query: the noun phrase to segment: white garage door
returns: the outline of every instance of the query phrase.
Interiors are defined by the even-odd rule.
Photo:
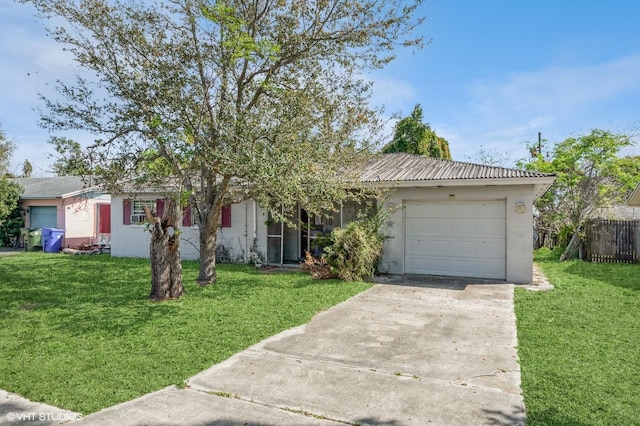
[[[506,243],[506,213],[504,200],[490,201],[422,202],[407,202],[405,213],[405,273],[474,277],[505,279]]]

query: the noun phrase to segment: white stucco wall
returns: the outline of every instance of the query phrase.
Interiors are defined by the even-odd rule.
[[[257,235],[257,250],[263,254],[266,254],[266,217],[259,208],[254,209],[254,202],[251,200],[231,205],[231,227],[220,227],[217,239],[218,246],[223,246],[230,260],[234,262],[248,262],[249,254],[254,244],[254,235]],[[147,258],[149,254],[150,235],[144,225],[130,224],[132,225],[123,225],[123,200],[131,198],[120,195],[112,196],[111,225],[111,255],[118,257],[136,257]],[[181,228],[181,256],[183,260],[194,260],[199,258],[199,228],[195,225]],[[137,199],[157,199],[157,194],[138,194]]]
[[[386,242],[382,261],[379,268],[381,272],[387,272],[393,274],[404,274],[404,215],[401,206],[408,201],[458,201],[491,200],[503,199],[506,203],[506,280],[515,283],[527,283],[532,281],[532,269],[533,255],[532,240],[533,236],[532,225],[532,215],[533,187],[528,185],[504,186],[428,188],[397,188],[392,192],[388,202],[393,204],[397,208],[390,218],[390,226],[386,232],[393,236]],[[515,205],[519,202],[525,203],[526,212],[519,214],[515,212]]]
[[[533,257],[532,240],[533,236],[532,219],[533,185],[519,185],[517,186],[490,186],[431,188],[398,188],[392,191],[388,202],[400,207],[407,201],[440,201],[505,200],[506,210],[506,280],[515,283],[527,283],[532,281],[532,267]],[[251,200],[232,205],[232,227],[219,229],[218,243],[227,249],[231,260],[244,262],[249,260],[249,252],[253,244],[261,255],[266,255],[267,240],[266,213]],[[123,225],[123,215],[122,200],[130,197],[114,196],[112,200],[111,222],[112,240],[111,252],[113,256],[126,257],[148,257],[149,243],[149,234],[143,225]],[[390,218],[391,227],[386,230],[393,237],[386,242],[380,271],[395,274],[404,274],[404,211],[400,208]],[[198,230],[195,225],[182,230],[181,253],[183,259],[198,259]],[[525,204],[526,211],[520,214],[515,212],[515,205],[520,202]],[[157,195],[149,194],[140,194],[139,199],[154,199]]]

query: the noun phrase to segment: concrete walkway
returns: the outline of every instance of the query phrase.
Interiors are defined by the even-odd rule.
[[[84,417],[78,424],[95,425],[356,425],[455,425],[466,424],[511,425],[524,423],[524,408],[521,396],[512,284],[473,280],[439,279],[435,277],[391,277],[367,291],[316,316],[310,323],[278,334],[189,379],[186,388],[170,387]]]

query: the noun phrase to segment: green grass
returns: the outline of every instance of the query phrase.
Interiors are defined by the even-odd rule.
[[[219,283],[202,289],[195,284],[198,266],[196,262],[183,262],[186,294],[178,301],[154,303],[147,301],[150,286],[149,264],[147,260],[114,258],[107,256],[72,256],[36,253],[0,257],[0,388],[34,400],[86,414],[173,384],[180,384],[190,376],[273,334],[308,321],[317,313],[347,299],[370,286],[364,283],[346,283],[334,280],[315,281],[300,273],[276,274],[260,274],[251,267],[240,265],[218,265]]]
[[[602,264],[573,261],[560,263],[549,251],[539,251],[535,259],[556,289],[548,292],[536,293],[517,288],[515,299],[519,343],[518,350],[522,372],[522,382],[528,425],[640,425],[640,265],[618,264]]]

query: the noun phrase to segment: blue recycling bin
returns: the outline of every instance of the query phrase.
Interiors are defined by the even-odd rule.
[[[48,253],[54,253],[59,252],[62,248],[62,239],[64,235],[65,231],[64,229],[48,228],[42,228],[42,242],[43,252]]]

